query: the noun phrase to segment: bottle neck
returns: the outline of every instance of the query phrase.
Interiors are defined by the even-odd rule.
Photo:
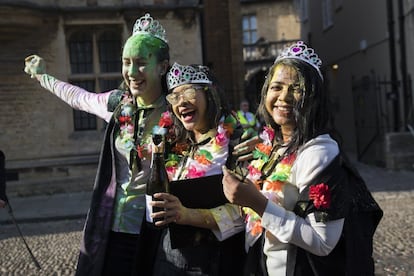
[[[154,154],[162,154],[164,153],[164,149],[163,145],[153,145],[152,152]]]
[[[151,167],[158,166],[165,166],[164,155],[164,153],[162,152],[153,152],[152,154]]]
[[[164,144],[163,137],[160,135],[155,135],[157,136],[153,136],[153,141],[154,143],[152,145],[152,165],[156,162],[164,162]]]

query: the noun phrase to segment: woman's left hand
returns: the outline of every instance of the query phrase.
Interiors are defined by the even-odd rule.
[[[241,162],[248,161],[254,158],[252,153],[255,148],[257,144],[261,142],[261,138],[257,135],[235,146],[232,154],[236,156],[238,156],[237,161]]]
[[[163,220],[155,223],[156,226],[163,226],[173,222],[181,225],[183,221],[187,212],[187,208],[182,205],[180,200],[175,196],[171,194],[167,193],[157,193],[153,196],[160,201],[152,201],[151,204],[154,207],[158,207],[164,209],[164,211],[158,212],[152,214],[152,218],[163,218]]]

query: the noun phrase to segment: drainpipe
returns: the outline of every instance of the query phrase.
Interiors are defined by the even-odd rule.
[[[198,14],[200,26],[201,43],[202,51],[202,64],[205,64],[206,58],[206,50],[205,39],[206,41],[205,34],[205,26],[204,22],[205,16],[204,2],[203,0],[199,0],[198,7]]]
[[[404,111],[403,126],[406,126],[408,122],[408,119],[411,102],[411,97],[410,90],[408,84],[407,66],[406,59],[406,50],[405,27],[405,21],[403,1],[399,0],[398,2],[399,24],[400,48],[401,64],[400,62],[402,78],[403,96]],[[405,129],[405,127],[402,128]]]
[[[392,94],[391,92],[393,103],[394,125],[394,131],[397,132],[399,131],[400,122],[399,105],[399,100],[398,81],[397,77],[396,56],[395,44],[394,29],[394,23],[393,4],[393,0],[387,0],[387,6],[388,24],[389,40],[390,60],[391,78]]]

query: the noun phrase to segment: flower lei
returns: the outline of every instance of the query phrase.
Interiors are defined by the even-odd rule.
[[[253,152],[253,156],[254,160],[249,163],[248,170],[249,172],[247,178],[249,178],[264,195],[270,200],[277,202],[278,198],[282,192],[283,185],[284,185],[290,175],[292,166],[296,158],[296,154],[291,154],[283,158],[276,166],[270,175],[261,183],[262,171],[265,164],[269,161],[272,148],[272,142],[274,138],[274,130],[265,126],[263,131],[259,136],[263,142],[258,144]],[[263,231],[263,228],[261,224],[261,218],[258,214],[248,207],[244,207],[243,210],[246,215],[246,232],[250,233],[254,238],[258,238]],[[260,186],[262,183],[262,189]]]
[[[194,153],[193,158],[189,159],[188,166],[186,166],[183,177],[186,178],[197,178],[205,176],[210,167],[213,163],[218,153],[222,152],[223,147],[227,147],[231,136],[237,123],[236,119],[232,116],[228,116],[221,121],[217,129],[217,132],[215,136],[207,145],[209,145],[209,150],[200,148]],[[187,143],[176,143],[172,148],[166,160],[166,169],[170,179],[172,179],[176,173],[180,164],[182,158],[189,155],[188,149],[190,145]],[[167,110],[162,116],[160,122],[172,115]],[[172,141],[170,140],[167,133],[167,141]],[[172,121],[169,127],[171,130]]]
[[[136,106],[132,97],[128,94],[124,94],[121,103],[121,107],[120,113],[118,117],[118,121],[120,126],[120,131],[119,136],[121,144],[125,150],[129,151],[134,150],[138,151],[138,155],[141,159],[143,156],[143,150],[146,148],[149,153],[150,149],[147,144],[143,145],[139,144],[135,145],[134,136],[134,130],[135,126],[133,120],[133,116],[136,110]],[[172,141],[173,137],[173,128],[172,130],[173,121],[168,111],[162,113],[158,125],[154,126],[153,133],[159,133],[157,134],[167,135],[168,141]]]
[[[211,151],[203,149],[198,149],[194,156],[190,161],[185,178],[196,178],[204,176],[215,159],[215,155],[221,151],[223,147],[228,145],[231,136],[237,124],[236,119],[232,116],[228,116],[221,121],[219,125],[215,137],[209,143]],[[171,146],[166,161],[166,169],[170,179],[174,176],[183,157],[188,155],[189,143],[178,143],[172,144],[175,138],[173,121],[171,112],[166,111],[161,114],[159,122],[153,129],[153,134],[161,134],[166,136],[166,142]],[[131,97],[125,95],[121,102],[121,110],[118,119],[120,126],[120,135],[121,142],[126,150],[136,149],[141,159],[143,147],[139,145],[135,146],[134,141],[134,124],[132,118],[136,108]]]
[[[133,98],[128,94],[124,94],[121,103],[121,108],[120,113],[118,117],[118,121],[120,126],[120,131],[119,135],[120,141],[123,146],[124,150],[130,151],[133,149],[137,150],[141,159],[142,155],[141,149],[139,146],[135,147],[134,134],[134,123],[132,119],[135,112],[136,108]]]

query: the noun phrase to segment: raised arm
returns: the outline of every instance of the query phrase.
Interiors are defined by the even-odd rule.
[[[32,77],[37,79],[42,87],[46,89],[58,97],[72,107],[72,108],[93,114],[103,119],[108,122],[113,114],[107,110],[108,99],[111,92],[101,93],[97,94],[97,93],[90,92],[80,87],[61,81],[50,75],[46,74],[44,61],[40,56],[32,55],[25,59],[25,67],[24,71]]]

